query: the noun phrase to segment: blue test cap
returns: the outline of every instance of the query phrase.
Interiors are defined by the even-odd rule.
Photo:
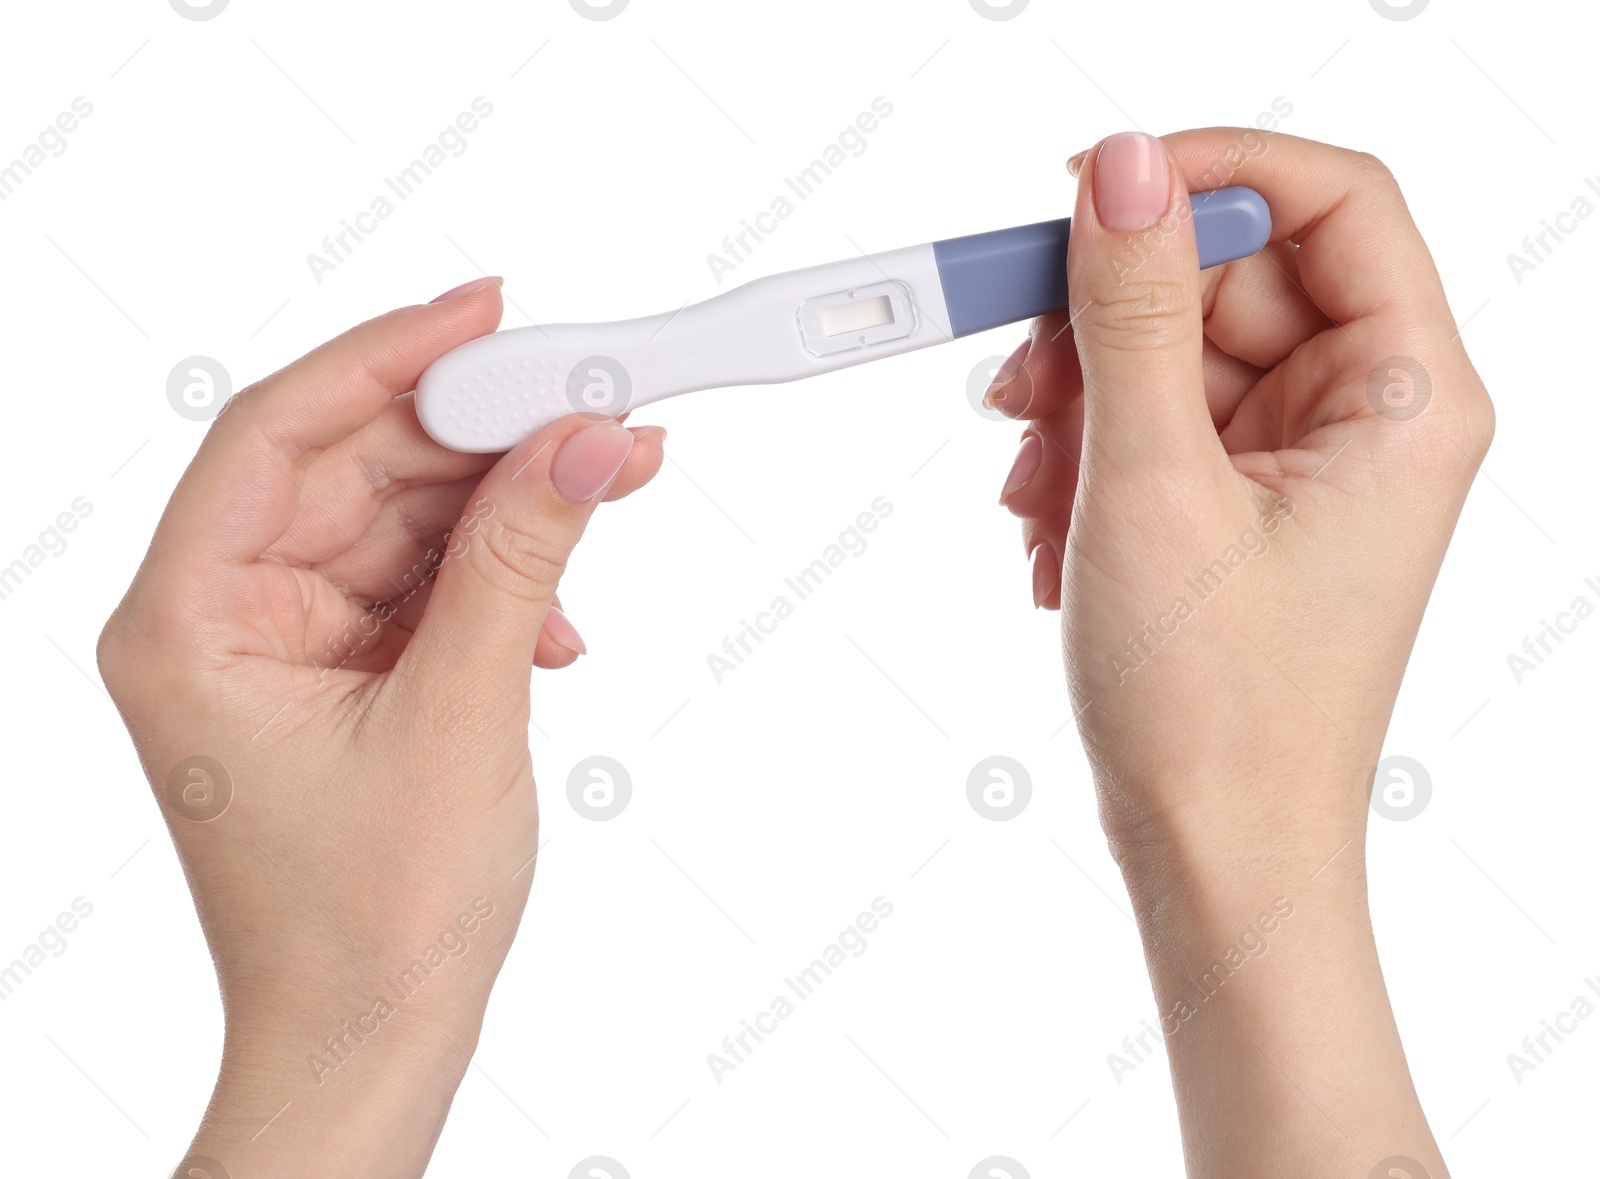
[[[954,337],[964,336],[1069,307],[1066,263],[1071,221],[1070,217],[934,242],[933,248]],[[1271,233],[1271,215],[1263,198],[1252,188],[1236,186],[1191,195],[1191,203],[1200,268],[1207,268],[1249,256],[1265,246]]]

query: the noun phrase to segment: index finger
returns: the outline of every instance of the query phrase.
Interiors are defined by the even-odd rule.
[[[491,285],[443,302],[403,308],[357,326],[247,390],[218,416],[168,505],[154,542],[161,548],[237,561],[255,559],[281,536],[302,506],[305,463],[312,455],[347,438],[380,415],[396,398],[414,389],[421,372],[444,352],[495,329],[501,310],[498,289]]]
[[[1333,321],[1344,326],[1366,318],[1420,319],[1427,327],[1454,326],[1436,267],[1390,170],[1372,155],[1273,132],[1235,128],[1210,128],[1185,131],[1162,137],[1191,192],[1240,184],[1259,191],[1272,212],[1271,242],[1288,241],[1298,246],[1297,261],[1305,294]]]

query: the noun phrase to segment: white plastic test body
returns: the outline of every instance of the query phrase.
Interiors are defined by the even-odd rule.
[[[425,370],[415,393],[418,416],[428,434],[447,448],[468,452],[503,452],[551,421],[576,412],[607,418],[668,397],[708,388],[786,382],[932,345],[1067,307],[1066,256],[1070,218],[871,254],[762,278],[676,311],[626,321],[533,326],[497,332],[452,350]],[[1194,224],[1202,268],[1249,256],[1267,243],[1271,220],[1261,196],[1247,188],[1229,188],[1193,195]]]

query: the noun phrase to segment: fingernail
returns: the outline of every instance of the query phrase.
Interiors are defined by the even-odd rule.
[[[1032,336],[1028,335],[1017,347],[997,371],[983,397],[983,404],[990,408],[999,408],[1000,399],[997,395],[1015,376],[1025,362],[1031,348]]]
[[[1060,574],[1060,563],[1053,547],[1049,542],[1045,541],[1036,546],[1032,554],[1032,586],[1033,598],[1036,608],[1042,608],[1059,582]]]
[[[495,276],[476,279],[462,284],[431,300],[433,304],[440,303],[467,295],[485,289],[491,285],[498,287],[503,284],[503,278]]]
[[[552,604],[548,608],[543,628],[556,643],[581,655],[586,653],[586,646],[581,636],[575,627],[560,608]]]
[[[668,432],[665,427],[654,425],[649,426],[627,427],[628,431],[633,434],[636,440],[640,440],[648,438],[653,439],[659,444],[664,442]]]
[[[1011,470],[1004,483],[999,499],[1000,505],[1004,506],[1009,498],[1031,481],[1041,465],[1042,457],[1042,443],[1038,434],[1030,433],[1023,439]]]
[[[634,444],[634,437],[627,429],[608,422],[587,426],[568,438],[552,462],[551,479],[558,493],[569,502],[582,503],[598,495],[609,486],[626,460]]]
[[[1167,211],[1170,191],[1169,165],[1166,150],[1158,140],[1141,132],[1115,134],[1103,143],[1097,156],[1094,181],[1096,210],[1103,226],[1117,232],[1133,232],[1154,225]]]
[[[1082,165],[1088,153],[1084,150],[1077,153],[1068,159],[1066,166],[1070,176],[1075,178],[1079,176]]]

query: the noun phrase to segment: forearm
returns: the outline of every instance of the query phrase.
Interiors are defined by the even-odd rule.
[[[1188,1173],[1194,1179],[1294,1176],[1365,1179],[1379,1161],[1401,1156],[1421,1162],[1431,1179],[1447,1176],[1413,1088],[1377,959],[1367,906],[1360,821],[1341,833],[1336,826],[1294,840],[1201,832],[1117,852],[1137,911],[1180,1114]]]

